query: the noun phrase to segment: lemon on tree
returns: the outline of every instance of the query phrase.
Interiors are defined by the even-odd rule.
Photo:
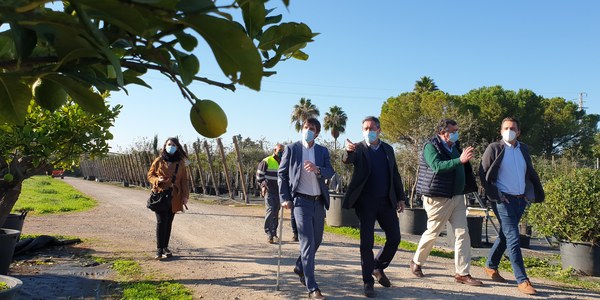
[[[190,119],[193,126],[198,133],[208,138],[215,138],[226,132],[227,124],[227,117],[225,113],[219,105],[213,101],[209,100],[198,100],[192,107],[190,113]]]
[[[53,81],[39,78],[32,86],[33,97],[38,104],[42,107],[49,110],[54,111],[67,101],[67,94],[61,85]]]
[[[3,176],[4,181],[8,182],[9,183],[13,181],[14,177],[12,174],[8,173]]]

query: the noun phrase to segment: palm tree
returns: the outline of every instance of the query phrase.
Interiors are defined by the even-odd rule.
[[[347,117],[346,113],[343,111],[341,107],[337,106],[332,106],[329,111],[325,113],[324,122],[324,129],[327,131],[331,130],[331,134],[334,139],[334,150],[337,150],[337,138],[339,137],[340,133],[344,133],[346,125]]]
[[[418,79],[416,82],[413,91],[417,93],[430,92],[439,90],[439,89],[435,83],[434,80],[427,76],[422,76],[419,81]]]
[[[291,117],[291,123],[295,123],[295,129],[297,132],[301,132],[303,121],[311,117],[319,117],[320,113],[317,107],[311,103],[311,99],[306,99],[302,96],[298,104],[294,105],[294,109],[293,109]]]

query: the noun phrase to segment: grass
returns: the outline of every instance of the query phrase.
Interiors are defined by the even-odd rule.
[[[24,181],[21,194],[18,200],[13,208],[13,212],[18,212],[29,211],[30,214],[47,214],[63,212],[70,212],[81,211],[89,209],[96,205],[96,201],[93,199],[84,195],[68,184],[58,179],[40,175],[41,176],[34,176]]]
[[[122,299],[192,299],[192,293],[182,284],[172,281],[158,280],[160,281],[152,280],[152,277],[145,276],[141,267],[137,262],[129,260],[124,260],[120,259],[113,262],[112,268],[118,273],[122,281],[123,293]]]
[[[349,227],[332,227],[325,224],[325,231],[328,232],[345,236],[356,240],[360,240],[360,230],[355,228]],[[454,251],[446,251],[439,249],[433,249],[430,255],[439,257],[450,258],[454,258]],[[399,248],[403,250],[412,252],[416,251],[418,244],[406,241],[401,241],[399,247]],[[384,245],[386,240],[385,238],[375,234],[375,245]]]

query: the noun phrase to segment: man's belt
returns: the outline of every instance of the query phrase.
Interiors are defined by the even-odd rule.
[[[503,192],[502,194],[504,194],[506,196],[515,197],[513,198],[523,199],[527,200],[527,199],[526,195],[522,194],[516,195],[508,194]]]
[[[297,198],[298,197],[301,197],[312,200],[317,201],[319,201],[321,197],[321,195],[309,195],[301,193],[296,193]]]

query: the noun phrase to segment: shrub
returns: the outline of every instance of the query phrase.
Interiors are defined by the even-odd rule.
[[[600,171],[588,168],[579,168],[558,176],[548,181],[545,186],[546,198],[545,202],[530,206],[528,216],[529,222],[537,232],[547,236],[553,236],[562,241],[591,243],[599,245],[600,239]]]

